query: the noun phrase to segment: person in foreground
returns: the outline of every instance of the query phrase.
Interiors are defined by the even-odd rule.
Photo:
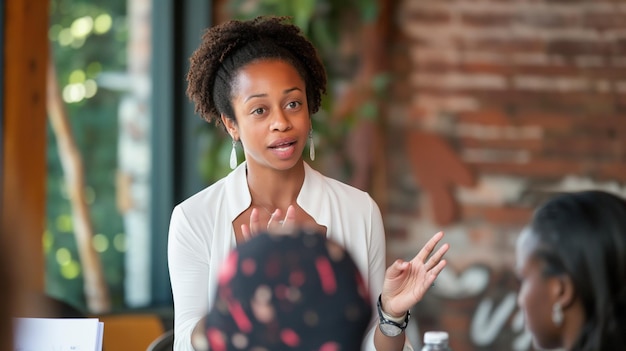
[[[544,349],[561,348],[568,351],[626,350],[626,201],[618,196],[599,191],[585,191],[558,195],[536,210],[530,225],[522,231],[517,243],[517,269],[521,282],[518,303],[524,313],[526,325],[532,335],[535,346]]]
[[[358,269],[348,253],[339,245],[316,232],[303,230],[293,230],[286,234],[261,234],[247,242],[240,245],[229,255],[220,270],[218,287],[213,307],[207,317],[204,335],[194,335],[193,344],[196,349],[219,351],[252,349],[277,350],[283,349],[332,351],[337,350],[360,350],[372,313],[369,294]]]
[[[385,271],[385,238],[382,217],[378,206],[367,193],[320,174],[304,162],[302,154],[309,141],[309,158],[314,159],[311,115],[318,111],[326,86],[325,71],[315,49],[297,27],[278,17],[262,17],[249,21],[230,21],[207,30],[199,47],[190,58],[187,93],[195,105],[196,110],[206,121],[221,124],[233,140],[231,163],[233,170],[229,175],[177,205],[172,212],[168,241],[168,262],[174,302],[175,351],[192,351],[191,336],[193,329],[203,329],[203,317],[213,305],[219,267],[232,249],[264,230],[283,225],[308,228],[335,241],[349,252],[363,277],[371,297],[372,308],[381,304],[380,325],[373,319],[363,348],[370,350],[402,350],[406,338],[404,332],[409,319],[408,310],[421,299],[446,264],[442,258],[448,248],[447,243],[435,250],[444,233],[436,233],[411,261],[397,260]],[[245,161],[237,166],[235,147],[243,146]]]

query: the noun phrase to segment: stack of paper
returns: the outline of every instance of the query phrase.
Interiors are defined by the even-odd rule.
[[[15,318],[15,328],[14,351],[41,351],[45,350],[64,351],[102,351],[102,342],[104,325],[96,318]]]

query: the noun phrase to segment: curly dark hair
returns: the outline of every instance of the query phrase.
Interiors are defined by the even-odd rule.
[[[190,58],[190,66],[187,76],[188,85],[186,92],[195,105],[195,112],[208,122],[221,123],[221,114],[236,122],[231,102],[233,85],[233,80],[240,68],[252,62],[265,59],[280,59],[294,66],[305,83],[309,114],[319,111],[322,96],[326,91],[326,72],[316,50],[310,41],[305,38],[298,27],[287,22],[289,17],[261,16],[252,20],[244,21],[232,20],[210,28],[203,35],[201,44]]]

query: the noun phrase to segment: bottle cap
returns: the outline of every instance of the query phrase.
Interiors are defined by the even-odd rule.
[[[424,334],[424,343],[427,344],[434,344],[438,343],[445,342],[447,343],[449,336],[447,332],[443,331],[429,331]]]

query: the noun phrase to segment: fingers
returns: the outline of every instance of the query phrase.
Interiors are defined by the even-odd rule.
[[[253,208],[250,215],[250,223],[249,227],[250,231],[251,234],[255,234],[258,233],[263,230],[260,219],[259,212],[256,208]]]
[[[417,260],[420,262],[426,262],[426,260],[430,255],[433,251],[439,242],[443,237],[444,233],[440,231],[433,236],[418,253],[413,260]]]
[[[424,285],[425,285],[427,289],[432,286],[434,282],[438,276],[445,267],[447,265],[447,261],[445,260],[441,260],[431,270],[429,270],[424,281]]]
[[[431,238],[410,262],[399,259],[389,266],[385,273],[385,280],[383,286],[383,292],[381,297],[391,311],[405,311],[421,300],[424,295],[447,264],[447,261],[443,257],[450,248],[449,244],[445,243],[439,249],[435,249],[444,236],[443,232],[439,232]]]
[[[292,233],[296,225],[296,211],[294,207],[290,205],[287,209],[284,219],[279,221],[274,219],[281,219],[281,211],[277,209],[272,215],[268,224],[268,231],[272,233],[279,234],[288,234]]]
[[[253,208],[250,215],[250,220],[249,225],[243,224],[240,226],[241,230],[244,241],[248,241],[255,235],[260,232],[262,228],[259,216],[259,211],[255,208]]]
[[[250,215],[250,224],[248,225],[243,224],[241,227],[242,235],[245,240],[249,240],[255,235],[261,232],[266,231],[271,233],[282,234],[288,233],[293,230],[296,225],[296,210],[294,206],[290,205],[287,209],[284,219],[282,216],[282,211],[278,208],[271,214],[266,226],[262,225],[258,209],[253,208]]]
[[[296,222],[296,211],[294,206],[290,205],[287,209],[283,225],[285,227],[291,227],[295,226]]]
[[[241,227],[242,236],[245,242],[251,239],[252,238],[252,234],[248,225],[244,224],[242,224]]]
[[[442,260],[438,262],[439,263],[428,272],[433,276],[432,280],[434,281],[442,270],[444,269],[447,264],[447,262],[446,260]]]
[[[269,220],[267,224],[267,230],[270,232],[275,232],[279,230],[282,226],[284,220],[280,220],[282,214],[281,210],[277,208],[271,215]]]
[[[449,250],[449,244],[445,244],[432,255],[424,265],[427,272],[425,284],[428,287],[430,287],[447,264],[447,260],[443,259],[444,254]]]
[[[439,248],[425,263],[425,269],[430,270],[438,264],[439,264],[445,254],[448,250],[450,245],[446,243]]]
[[[385,278],[388,279],[392,280],[400,276],[409,266],[409,262],[406,262],[400,259],[397,259],[388,267],[385,274]]]

